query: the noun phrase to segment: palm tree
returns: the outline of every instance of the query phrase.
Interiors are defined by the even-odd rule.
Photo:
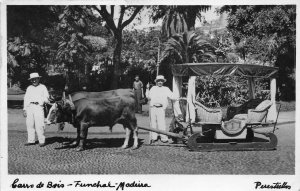
[[[152,18],[154,22],[157,22],[158,20],[163,18],[162,30],[163,36],[171,37],[175,34],[181,34],[184,32],[191,31],[195,29],[195,22],[197,18],[198,18],[201,22],[202,18],[201,12],[205,12],[211,8],[211,6],[204,5],[190,6],[180,6],[176,5],[172,6],[165,6],[162,5],[158,6],[153,6],[152,9]]]
[[[197,18],[201,20],[202,19],[201,12],[204,12],[210,9],[211,6],[154,6],[153,9],[152,18],[154,22],[159,20],[159,19],[163,18],[162,31],[162,36],[169,38],[165,44],[165,49],[163,50],[161,58],[159,62],[161,70],[158,70],[165,75],[167,79],[167,86],[171,87],[171,82],[172,74],[168,71],[170,71],[170,64],[177,64],[193,62],[204,62],[209,60],[214,62],[215,58],[214,56],[216,48],[212,46],[198,35],[194,32],[195,28],[195,22]]]
[[[168,37],[168,41],[164,44],[165,48],[162,53],[160,61],[161,62],[171,59],[171,63],[180,63],[197,62],[214,61],[216,60],[215,53],[216,48],[211,45],[203,39],[198,34],[194,32],[195,28],[195,22],[197,18],[200,20],[202,19],[201,12],[205,12],[211,8],[211,6],[154,6],[153,11],[152,18],[154,22],[163,17],[162,30],[162,35]]]
[[[165,48],[162,53],[162,56],[160,61],[161,63],[166,61],[167,60],[171,61],[171,63],[178,64],[196,62],[205,62],[210,61],[215,62],[216,60],[216,53],[215,55],[216,48],[209,43],[205,40],[202,39],[198,34],[193,31],[189,31],[184,33],[180,35],[174,35],[168,39],[168,40],[165,44]]]

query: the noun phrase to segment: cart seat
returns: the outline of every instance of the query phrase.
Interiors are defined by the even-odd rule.
[[[221,123],[222,117],[222,110],[218,108],[216,109],[209,108],[205,106],[199,102],[195,102],[196,114],[196,122],[208,122]]]
[[[265,100],[259,104],[255,109],[249,109],[247,114],[239,114],[234,116],[233,119],[245,121],[247,123],[252,123],[261,122],[266,118],[268,111],[268,109],[272,106],[272,102],[269,100]]]
[[[195,123],[204,123],[206,122],[216,124],[220,124],[222,119],[222,110],[218,108],[216,109],[209,108],[205,106],[199,102],[195,101],[196,119]],[[187,99],[185,98],[180,98],[179,100],[179,104],[182,115],[183,116],[179,116],[184,119],[183,120],[185,123],[186,116],[188,113],[186,112],[187,108]]]
[[[247,114],[248,110],[250,109],[254,109],[264,100],[257,98],[255,99],[251,99],[247,101],[241,105],[239,106],[229,106],[227,109],[226,119],[227,121],[233,118],[235,115],[240,114]]]

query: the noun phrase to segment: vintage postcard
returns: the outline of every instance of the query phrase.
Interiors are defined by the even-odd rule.
[[[299,22],[299,3],[295,1],[197,1],[118,0],[80,1],[54,0],[30,1],[5,0],[1,2],[1,82],[0,86],[1,138],[1,178],[0,185],[2,191],[45,190],[60,190],[151,191],[168,190],[172,191],[193,190],[300,190],[298,108],[299,93],[296,62],[299,58],[298,34]]]

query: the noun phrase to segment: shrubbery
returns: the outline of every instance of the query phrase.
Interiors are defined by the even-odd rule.
[[[238,77],[232,76],[206,76],[202,77],[197,77],[196,82],[196,100],[205,105],[209,107],[221,107],[231,105],[239,105],[250,99],[249,98],[248,93],[248,82],[247,78]],[[255,97],[262,99],[270,99],[269,83],[268,80],[256,80],[255,85]]]

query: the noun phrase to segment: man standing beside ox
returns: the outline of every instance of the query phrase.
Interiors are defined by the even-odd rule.
[[[45,141],[44,130],[45,126],[44,121],[44,112],[43,107],[45,103],[49,103],[49,94],[47,89],[44,85],[39,83],[41,77],[40,77],[38,73],[31,73],[30,76],[29,80],[31,81],[32,85],[29,86],[26,91],[24,99],[24,103],[23,114],[25,118],[26,116],[26,122],[28,137],[28,142],[24,145],[26,146],[35,145],[35,131],[37,134],[38,139],[39,143],[40,148],[41,147],[45,146]]]
[[[151,127],[157,129],[165,131],[167,131],[166,127],[165,112],[166,109],[168,105],[168,99],[174,100],[178,100],[169,88],[165,86],[163,86],[163,83],[167,81],[166,80],[163,75],[158,75],[155,80],[157,86],[153,86],[147,94],[147,96],[150,101],[149,107],[150,113],[150,123]],[[165,143],[168,142],[168,138],[166,135],[158,134],[154,132],[150,132],[150,144],[151,144],[158,140],[158,136],[160,136],[161,141]]]

